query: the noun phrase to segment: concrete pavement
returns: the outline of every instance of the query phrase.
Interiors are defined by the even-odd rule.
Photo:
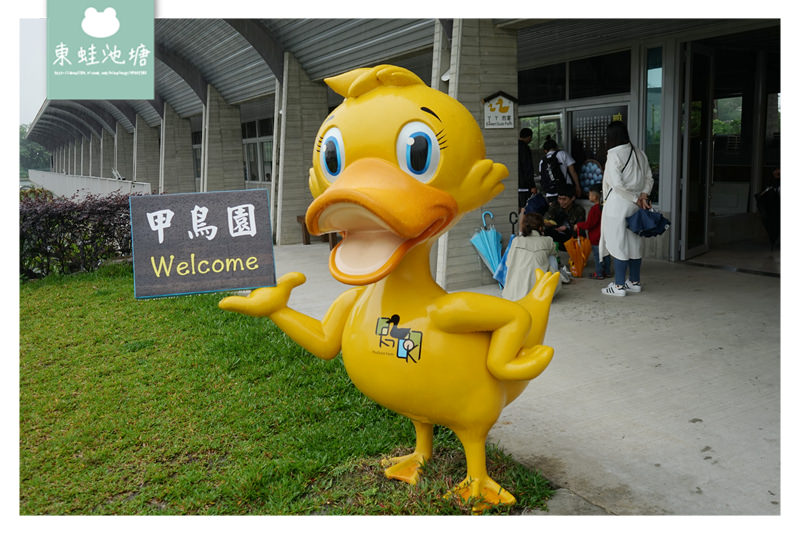
[[[643,291],[620,299],[599,294],[604,282],[582,278],[563,288],[553,302],[545,343],[556,348],[552,363],[501,416],[489,437],[518,461],[537,469],[562,491],[551,507],[551,514],[688,515],[781,515],[780,448],[780,279],[675,263],[644,260],[642,272]],[[324,243],[275,247],[277,275],[293,270],[305,273],[308,281],[293,292],[289,306],[321,319],[333,299],[349,286],[334,281],[327,269],[328,246]],[[499,287],[492,285],[469,290],[499,295]]]

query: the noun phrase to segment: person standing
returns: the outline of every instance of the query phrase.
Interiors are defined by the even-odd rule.
[[[529,145],[532,139],[532,130],[526,127],[521,129],[518,144],[518,208],[524,208],[535,187],[533,162],[531,151]]]
[[[591,275],[591,279],[602,280],[610,275],[610,256],[607,255],[601,258],[599,252],[600,229],[602,213],[602,189],[598,186],[592,186],[588,194],[588,198],[593,204],[588,213],[585,221],[578,222],[575,227],[580,232],[586,232],[588,238],[591,243],[595,266],[595,272]]]
[[[601,290],[602,294],[612,296],[624,296],[628,293],[637,293],[642,291],[640,275],[644,244],[644,238],[627,229],[627,218],[633,214],[640,208],[650,208],[649,194],[654,183],[648,159],[644,153],[632,145],[626,125],[620,121],[612,121],[607,128],[607,141],[608,151],[603,180],[603,192],[604,204],[601,220],[601,234],[599,244],[600,258],[609,255],[613,258],[614,270],[614,281]]]
[[[574,189],[576,197],[580,197],[582,192],[580,187],[578,175],[575,169],[575,160],[567,151],[559,149],[557,143],[548,135],[542,147],[545,153],[544,158],[540,161],[539,168],[542,186],[546,198],[551,205],[555,203],[563,187],[567,185]]]

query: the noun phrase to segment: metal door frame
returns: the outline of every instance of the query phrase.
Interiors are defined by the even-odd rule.
[[[680,260],[686,260],[709,251],[710,215],[710,193],[713,176],[713,141],[712,128],[714,84],[714,56],[713,49],[693,42],[687,42],[685,47],[683,113],[682,122],[683,137],[682,142],[681,210],[680,217],[681,224],[680,233]],[[689,192],[690,152],[690,126],[692,87],[692,71],[694,60],[694,54],[701,54],[709,58],[709,78],[707,92],[704,96],[708,104],[702,112],[707,113],[706,127],[700,147],[702,153],[705,178],[703,185],[705,189],[704,200],[704,214],[703,242],[689,249]]]

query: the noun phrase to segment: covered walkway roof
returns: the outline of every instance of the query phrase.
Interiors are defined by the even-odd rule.
[[[274,94],[276,86],[283,76],[283,53],[289,50],[311,78],[317,80],[357,67],[379,63],[388,59],[407,56],[413,67],[413,56],[432,48],[434,33],[434,19],[408,19],[302,19],[259,20],[249,19],[156,19],[154,28],[155,96],[154,100],[99,100],[45,101],[31,126],[28,137],[47,147],[57,146],[80,135],[99,134],[103,128],[114,134],[118,122],[129,133],[133,132],[137,113],[151,127],[159,125],[165,101],[183,118],[202,113],[208,83],[217,89],[226,102],[235,105]]]
[[[154,19],[155,95],[154,100],[97,100],[45,101],[30,128],[27,137],[49,148],[60,146],[80,136],[99,135],[103,129],[114,135],[117,123],[128,132],[133,132],[137,114],[151,127],[159,125],[165,101],[183,118],[201,114],[209,84],[216,88],[227,103],[237,105],[273,95],[283,75],[283,52],[291,52],[312,80],[319,80],[351,69],[390,61],[418,73],[425,81],[429,81],[435,23],[434,19]],[[649,20],[502,19],[493,21],[500,27],[518,31],[518,68],[523,70],[541,63],[543,57],[554,63],[568,51],[572,54],[581,49],[597,54],[599,41],[607,50],[637,35],[658,36],[708,27],[708,21],[699,19]],[[452,20],[441,20],[444,32],[452,31]]]

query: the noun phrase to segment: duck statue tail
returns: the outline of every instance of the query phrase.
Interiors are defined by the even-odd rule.
[[[536,282],[531,291],[517,302],[527,310],[531,317],[531,326],[523,346],[526,348],[542,344],[543,343],[549,316],[551,302],[560,281],[558,272],[549,272],[545,273],[540,269],[536,269]]]

